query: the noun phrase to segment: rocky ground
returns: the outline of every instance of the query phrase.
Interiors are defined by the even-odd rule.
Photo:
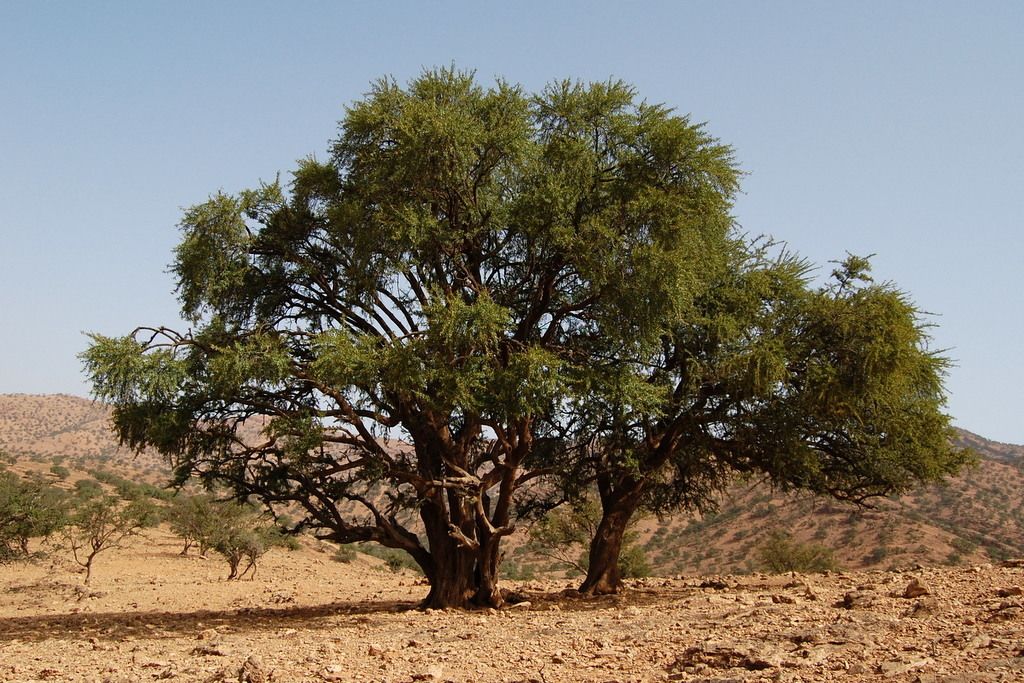
[[[509,584],[522,601],[501,611],[416,611],[415,603],[427,590],[413,575],[392,573],[371,557],[344,564],[313,548],[266,555],[254,581],[225,582],[226,563],[179,556],[175,540],[156,532],[148,542],[100,556],[89,588],[58,553],[36,564],[0,566],[0,680],[11,681],[364,681],[536,681],[540,683],[634,681],[1024,681],[1024,568],[1011,566],[816,575],[681,577],[637,580],[620,596],[586,600],[573,595],[564,581]]]

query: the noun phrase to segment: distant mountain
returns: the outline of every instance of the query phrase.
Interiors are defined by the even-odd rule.
[[[806,495],[783,495],[752,481],[738,484],[723,497],[718,513],[700,518],[688,514],[644,520],[638,525],[640,540],[655,571],[662,574],[739,572],[757,569],[759,552],[774,532],[788,532],[797,542],[820,545],[833,550],[839,566],[851,569],[901,567],[916,564],[975,564],[1024,555],[1024,446],[994,442],[967,431],[958,430],[958,442],[977,451],[980,463],[944,485],[923,488],[898,500],[881,500],[875,509],[865,510]],[[108,407],[73,395],[0,395],[0,449],[40,468],[56,460],[73,470],[114,469],[122,476],[151,481],[166,481],[170,469],[156,454],[136,457],[120,447],[109,429]],[[519,543],[512,543],[509,557],[519,564],[544,568],[540,559],[524,555]]]

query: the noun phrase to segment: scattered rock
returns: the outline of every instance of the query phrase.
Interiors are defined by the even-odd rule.
[[[720,669],[741,668],[753,671],[758,671],[772,668],[775,664],[759,653],[749,651],[745,652],[728,646],[699,646],[687,648],[667,669],[671,672],[686,670],[700,666]]]
[[[990,647],[992,643],[991,637],[983,633],[979,633],[975,635],[962,646],[964,650],[982,649]]]
[[[998,606],[991,610],[986,622],[1001,622],[1014,620],[1021,616],[1024,611],[1019,603],[1015,602],[1001,602]]]
[[[934,615],[941,611],[941,605],[938,600],[932,597],[928,597],[922,600],[918,600],[905,615],[914,618],[922,618]]]
[[[874,605],[876,600],[875,596],[872,592],[864,590],[858,590],[845,593],[844,598],[833,605],[836,607],[848,609],[861,608],[868,608]]]
[[[443,671],[443,666],[439,665],[431,666],[427,671],[420,673],[412,674],[411,679],[413,681],[438,681],[442,679]]]
[[[925,596],[930,595],[931,591],[926,587],[917,578],[913,578],[906,587],[902,595],[903,598],[908,599],[913,599]]]
[[[877,672],[885,676],[894,676],[906,673],[915,669],[924,667],[933,661],[929,658],[922,658],[924,659],[914,660],[909,662],[899,661],[886,661],[879,664]]]
[[[273,680],[272,673],[265,670],[261,659],[254,655],[250,655],[243,664],[238,673],[238,683],[268,683]]]
[[[997,591],[997,595],[1000,597],[1011,597],[1024,595],[1024,590],[1019,587],[1015,586],[1014,587],[1002,588]]]

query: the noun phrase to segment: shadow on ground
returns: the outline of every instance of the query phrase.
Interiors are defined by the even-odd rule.
[[[413,610],[417,603],[390,601],[352,603],[338,602],[321,605],[180,612],[158,611],[140,612],[77,613],[5,618],[0,620],[0,640],[43,641],[53,639],[90,639],[120,641],[130,638],[158,639],[194,635],[205,629],[215,628],[238,633],[272,630],[302,625],[306,627],[330,620],[332,627],[354,626],[367,621],[370,614],[391,613]]]

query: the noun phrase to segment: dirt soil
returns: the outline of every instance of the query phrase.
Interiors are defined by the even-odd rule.
[[[312,547],[293,552],[274,550],[263,559],[254,581],[226,582],[227,564],[216,558],[181,557],[176,539],[153,531],[148,541],[99,555],[90,587],[59,552],[35,563],[0,566],[0,680],[9,681],[345,681],[571,682],[580,681],[901,681],[1024,681],[1024,568],[981,566],[976,568],[773,576],[762,575],[658,578],[632,582],[622,595],[597,599],[575,597],[562,580],[507,584],[522,602],[498,611],[419,611],[414,608],[428,589],[415,575],[393,573],[375,559],[363,557],[345,565]]]

